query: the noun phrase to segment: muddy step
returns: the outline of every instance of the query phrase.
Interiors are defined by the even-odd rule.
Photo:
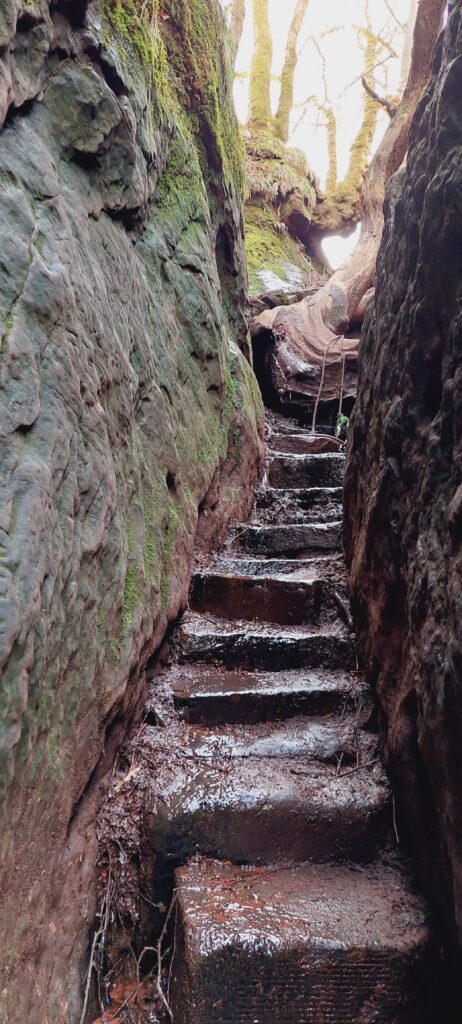
[[[240,526],[237,535],[238,544],[243,551],[253,554],[273,555],[287,553],[300,553],[312,550],[341,550],[342,542],[342,522],[336,521],[327,523],[279,525],[262,526],[256,525]]]
[[[342,485],[345,461],[345,456],[341,454],[325,454],[323,455],[286,455],[276,456],[270,460],[268,475],[268,481],[271,486],[277,488],[307,488],[317,486],[338,487]]]
[[[335,487],[330,488],[288,489],[265,488],[258,494],[252,520],[262,522],[290,523],[327,522],[334,520],[341,521],[343,517],[342,489]]]
[[[268,445],[271,452],[275,452],[289,454],[319,454],[343,451],[344,444],[335,437],[318,435],[307,432],[298,432],[293,434],[281,433],[273,433],[269,440]]]
[[[213,568],[197,574],[193,579],[190,595],[190,606],[193,610],[231,619],[249,619],[255,621],[267,621],[284,625],[288,624],[321,623],[336,621],[339,617],[348,625],[348,617],[345,621],[346,595],[339,597],[337,583],[321,578],[305,581],[282,579],[276,575],[266,577],[224,573]]]
[[[291,864],[309,860],[344,862],[352,859],[364,862],[374,859],[391,825],[389,787],[381,765],[374,756],[360,768],[336,766],[345,745],[351,758],[351,741],[343,736],[337,723],[328,738],[320,723],[310,738],[310,723],[299,733],[285,736],[286,756],[278,756],[285,743],[267,724],[266,745],[258,731],[255,736],[253,756],[250,744],[235,725],[212,735],[202,729],[184,725],[177,735],[170,735],[169,730],[146,727],[143,737],[143,761],[151,766],[150,792],[146,795],[147,826],[152,847],[168,860],[183,862],[197,852],[242,863],[265,864]],[[321,751],[323,738],[326,744],[324,753],[327,760],[313,760],[314,753]],[[240,742],[240,757],[231,754]],[[294,749],[291,757],[288,752],[291,740]]]
[[[382,1024],[429,1024],[438,1019],[438,966],[423,904],[400,871],[377,863],[365,868],[313,864],[293,869],[253,870],[201,858],[179,869],[176,874],[178,909],[171,993],[176,1024],[341,1024],[372,1020]]]
[[[204,665],[191,666],[175,666],[171,671],[171,683],[176,706],[188,723],[215,726],[227,723],[251,723],[284,720],[301,714],[312,715],[356,713],[361,720],[369,718],[372,705],[369,689],[363,679],[356,674],[329,670],[266,672],[228,671]]]
[[[347,629],[338,623],[320,628],[301,626],[276,626],[266,623],[250,623],[245,620],[232,621],[188,612],[183,617],[177,629],[177,652],[180,663],[191,662],[220,663],[230,668],[274,670],[289,668],[324,668],[353,670],[356,662],[354,642]]]
[[[219,557],[213,567],[217,571],[230,575],[243,575],[270,578],[277,577],[282,579],[307,581],[318,579],[327,579],[345,583],[347,579],[343,556],[332,553],[317,553],[305,558],[254,558],[237,553],[232,556],[227,555]]]

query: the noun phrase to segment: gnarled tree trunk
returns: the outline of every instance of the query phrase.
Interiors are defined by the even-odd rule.
[[[315,398],[320,375],[320,364],[325,359],[330,398],[335,389],[333,379],[337,381],[337,393],[341,377],[341,365],[344,358],[352,368],[357,358],[358,341],[344,341],[341,336],[374,280],[376,259],[383,228],[383,207],[386,185],[405,157],[411,121],[421,94],[429,76],[433,50],[442,22],[445,0],[420,0],[414,32],[411,65],[407,85],[399,106],[372,160],[366,175],[361,200],[361,235],[357,248],[346,262],[314,296],[288,307],[280,307],[263,313],[252,322],[252,334],[254,338],[269,331],[276,342],[273,361],[276,391],[280,395],[294,391]]]
[[[316,302],[320,305],[324,322],[334,331],[341,332],[350,321],[364,294],[373,283],[376,259],[384,225],[383,208],[386,187],[392,175],[397,171],[406,155],[410,126],[419,99],[429,77],[433,50],[442,22],[445,0],[420,0],[414,31],[413,49],[408,80],[402,99],[371,162],[364,181],[360,205],[361,231],[359,243],[352,255],[316,296]]]

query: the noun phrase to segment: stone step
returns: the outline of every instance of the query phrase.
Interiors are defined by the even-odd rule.
[[[376,755],[370,756],[370,743],[375,750],[374,738],[365,735],[357,741],[363,768],[336,766],[343,752],[350,763],[355,751],[352,729],[342,730],[342,723],[302,722],[295,720],[275,728],[273,723],[254,727],[253,742],[249,734],[250,727],[228,726],[214,732],[187,725],[171,729],[145,728],[142,739],[142,761],[151,768],[146,807],[146,825],[152,846],[163,858],[179,863],[198,852],[242,863],[265,864],[292,864],[309,860],[342,862],[354,859],[365,863],[374,858],[391,825],[388,783]]]
[[[345,460],[345,456],[341,454],[324,454],[322,455],[282,455],[273,457],[269,462],[268,479],[270,486],[277,488],[342,487]]]
[[[297,715],[347,714],[354,712],[362,722],[370,717],[372,703],[369,690],[363,678],[357,674],[319,669],[310,671],[302,669],[298,671],[264,672],[229,671],[204,665],[190,666],[174,666],[170,674],[175,705],[188,722],[213,726],[229,723],[251,723],[289,719]]]
[[[274,558],[264,557],[260,558],[252,557],[237,552],[232,555],[220,556],[213,565],[213,569],[227,575],[245,575],[255,577],[308,581],[318,579],[326,579],[345,584],[347,580],[344,559],[340,554],[318,552],[306,558]]]
[[[238,544],[242,550],[252,554],[274,555],[288,553],[301,553],[313,550],[341,550],[342,544],[342,521],[326,523],[260,526],[256,525],[240,526],[237,535]]]
[[[439,1017],[435,1001],[437,962],[422,901],[414,894],[401,870],[376,863],[365,868],[312,864],[289,870],[240,868],[230,864],[200,859],[176,870],[177,907],[175,949],[171,990],[175,1024],[373,1024],[433,1024]]]
[[[176,636],[179,663],[192,662],[219,663],[229,668],[260,669],[272,671],[289,668],[323,668],[352,670],[356,667],[355,644],[347,629],[338,623],[320,628],[301,626],[279,626],[266,623],[250,623],[246,620],[233,621],[187,612],[180,621]]]
[[[268,444],[270,452],[274,452],[299,455],[304,454],[319,454],[343,451],[344,447],[343,443],[336,438],[331,436],[325,436],[313,434],[309,432],[300,432],[289,434],[285,433],[273,433],[270,437]]]
[[[337,487],[327,488],[289,489],[263,488],[258,494],[254,510],[252,514],[252,520],[264,523],[297,523],[341,521],[343,517],[342,489]]]
[[[267,621],[284,625],[289,624],[320,623],[335,622],[339,617],[345,621],[346,594],[344,588],[340,599],[336,582],[321,578],[305,581],[282,579],[277,575],[264,577],[245,574],[228,574],[212,568],[196,574],[193,579],[190,594],[190,607],[195,611],[233,619],[246,619],[254,621]]]
[[[332,764],[338,767],[339,775],[350,768],[378,761],[378,737],[361,729],[361,714],[344,714],[343,717],[328,715],[309,718],[301,715],[282,722],[266,722],[255,724],[229,725],[207,729],[188,727],[184,734],[187,738],[187,747],[195,756],[214,765],[225,757],[231,760],[237,758],[289,759],[293,758]]]

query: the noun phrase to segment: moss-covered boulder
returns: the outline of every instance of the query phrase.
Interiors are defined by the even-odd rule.
[[[244,136],[246,163],[246,202],[245,206],[246,244],[249,272],[250,295],[256,295],[273,291],[290,293],[308,288],[312,279],[312,264],[306,250],[312,213],[317,200],[317,183],[301,151],[287,147],[273,135],[254,136],[246,129]]]

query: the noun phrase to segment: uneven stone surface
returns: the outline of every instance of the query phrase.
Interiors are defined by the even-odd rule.
[[[238,658],[243,668],[259,669],[328,667],[353,669],[355,665],[355,652],[353,640],[341,622],[319,626],[307,625],[276,626],[270,622],[248,624],[248,620],[229,620],[187,612],[179,625],[177,633],[178,654],[180,662],[213,662],[232,667]]]
[[[437,909],[441,940],[447,951],[462,946],[462,620],[461,613],[462,545],[462,369],[461,365],[462,239],[462,126],[460,100],[462,85],[462,12],[456,3],[435,51],[432,78],[414,117],[406,168],[394,179],[387,200],[385,232],[380,251],[375,305],[367,319],[360,350],[360,381],[346,472],[346,547],[352,575],[353,607],[364,662],[378,698],[383,745],[398,800],[398,830],[414,851],[428,895]]]
[[[172,672],[171,683],[175,705],[190,723],[216,725],[230,723],[250,723],[256,721],[276,721],[303,714],[326,714],[335,712],[341,715],[354,710],[359,720],[368,719],[371,709],[368,690],[353,673],[320,669],[311,670],[268,672],[249,672],[241,669],[232,671],[204,666],[180,666]]]
[[[330,453],[317,456],[311,455],[278,455],[269,460],[268,481],[271,486],[277,488],[283,487],[302,488],[313,486],[337,487],[342,484],[343,478],[344,457],[340,454]]]
[[[186,600],[198,517],[205,548],[217,540],[237,509],[248,509],[258,474],[261,404],[255,379],[246,360],[245,279],[241,200],[242,169],[232,104],[223,19],[216,0],[204,8],[178,0],[162,0],[162,36],[150,39],[118,19],[116,3],[3,0],[0,11],[0,290],[0,668],[2,673],[0,775],[2,810],[0,1021],[62,1024],[80,1019],[93,893],[95,850],[93,820],[98,784],[142,695],[145,662]]]
[[[431,978],[425,975],[432,963],[431,940],[422,907],[398,872],[378,864],[366,869],[312,865],[289,871],[240,869],[226,863],[198,860],[177,871],[179,906],[173,992],[177,995],[175,1021],[179,1024],[211,1024],[238,1021],[242,1024],[265,1024],[269,1020],[283,1024],[311,1024],[315,1021],[337,1024],[349,1024],[353,1021],[377,1021],[398,1024],[430,1024],[435,1007]]]
[[[175,1024],[353,1024],[433,1024],[440,1007],[437,961],[422,900],[416,895],[394,847],[392,802],[389,784],[380,760],[369,694],[358,672],[348,602],[339,556],[298,558],[295,534],[286,559],[250,558],[240,548],[241,525],[229,537],[229,550],[194,576],[189,609],[178,622],[163,668],[153,671],[143,725],[123,748],[100,825],[105,858],[114,871],[118,926],[109,929],[109,973],[120,971],[128,950],[152,946],[170,900],[172,962],[165,965],[164,986]],[[325,473],[325,454],[310,455],[313,480]],[[290,527],[295,501],[288,501],[285,523]],[[280,487],[289,492],[290,460]]]

